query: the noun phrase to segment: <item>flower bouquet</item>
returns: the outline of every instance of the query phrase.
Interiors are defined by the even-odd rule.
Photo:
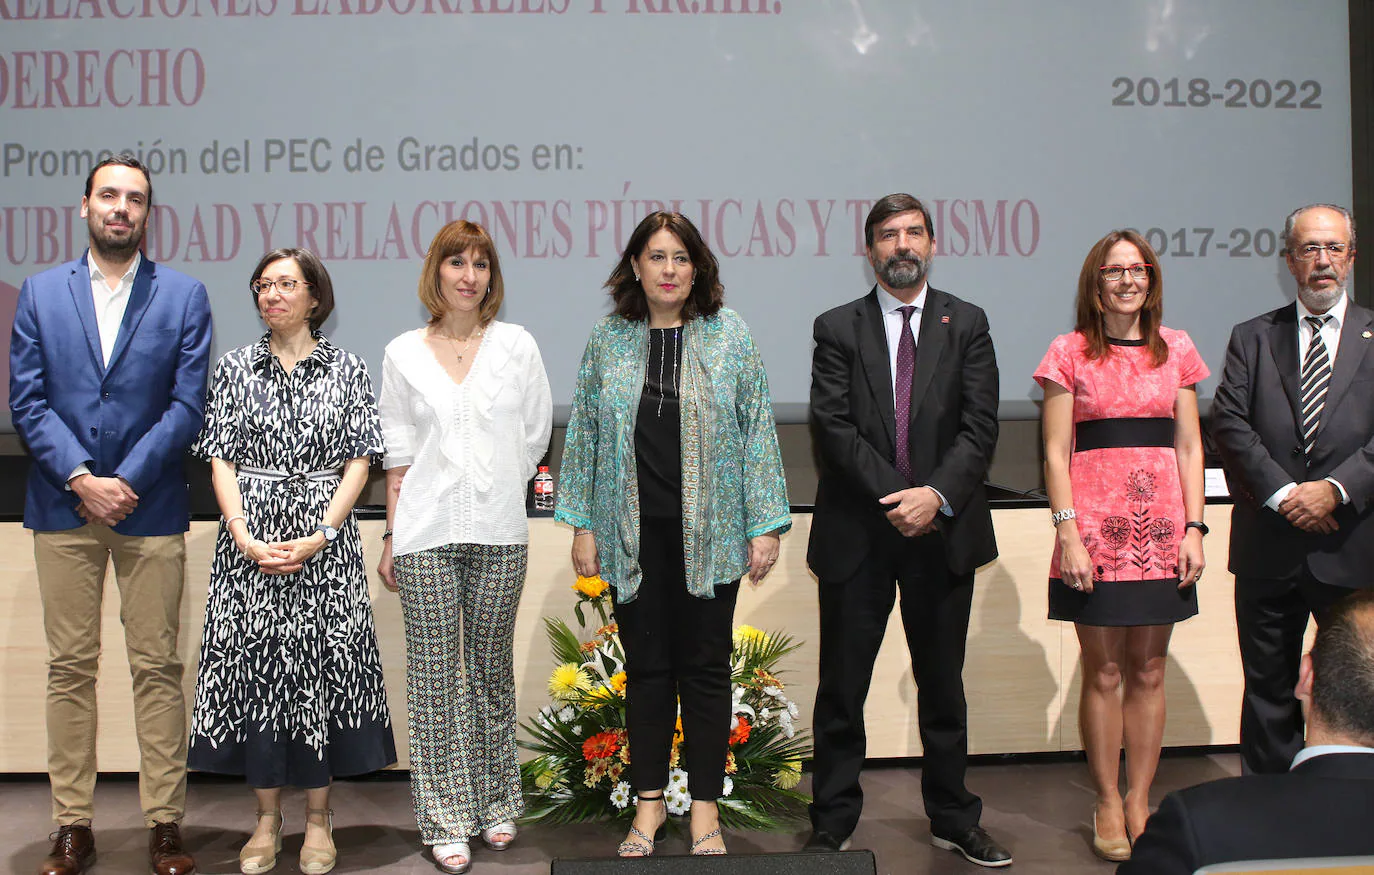
[[[521,765],[528,821],[570,823],[632,815],[635,796],[625,774],[631,756],[625,728],[626,659],[612,618],[610,587],[598,577],[578,579],[572,587],[579,597],[573,609],[580,629],[575,632],[562,618],[544,618],[556,666],[547,685],[553,701],[521,726],[527,738],[518,743],[536,756]],[[786,697],[776,664],[798,646],[790,636],[741,625],[734,630],[732,661],[732,711],[723,798],[718,799],[720,822],[731,829],[779,830],[804,817],[807,797],[795,789],[801,777],[801,763],[811,752],[808,736],[796,730],[797,705]],[[669,813],[683,815],[690,807],[684,752],[686,743],[679,718],[672,742],[666,800]],[[589,623],[588,607],[595,612]]]

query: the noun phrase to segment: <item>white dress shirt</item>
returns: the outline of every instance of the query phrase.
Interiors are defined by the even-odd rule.
[[[1331,316],[1319,330],[1327,349],[1329,361],[1334,369],[1340,341],[1340,335],[1348,305],[1348,298],[1343,293],[1338,300],[1325,315]],[[1309,324],[1305,322],[1306,317],[1320,315],[1311,312],[1299,298],[1296,302],[1297,309],[1299,366],[1300,370],[1312,341],[1312,333]],[[1265,506],[1276,511],[1279,505],[1296,486],[1296,482],[1291,482],[1282,486],[1265,502]],[[1336,486],[1341,496],[1341,504],[1348,504],[1350,499],[1345,487],[1338,481],[1331,477],[1325,479]]]
[[[131,294],[133,282],[142,261],[141,253],[136,252],[133,262],[113,288],[88,250],[87,256],[92,294],[104,364],[108,366]],[[68,482],[80,475],[91,473],[88,464],[82,463],[68,476]]]
[[[1306,747],[1297,753],[1289,769],[1295,768],[1304,761],[1323,755],[1332,754],[1358,753],[1363,754],[1374,754],[1374,748],[1352,745],[1329,744]]]
[[[896,386],[897,358],[901,331],[903,327],[903,318],[899,308],[909,306],[878,285],[876,289],[879,305],[882,312],[888,348],[890,372],[893,376],[893,385],[894,407],[896,402]],[[914,342],[918,342],[921,322],[927,292],[928,284],[923,283],[918,294],[910,306],[917,308],[910,319],[910,331]]]
[[[416,329],[396,338],[386,347],[379,410],[386,447],[383,468],[408,467],[394,515],[393,555],[399,556],[450,544],[528,544],[526,487],[549,443],[552,421],[551,392],[541,357],[533,337],[520,326],[495,321],[488,325],[464,382],[456,385],[425,343],[427,328]]]
[[[879,285],[875,286],[879,305],[882,312],[888,348],[890,372],[893,378],[893,388],[894,410],[897,402],[896,393],[896,380],[898,349],[904,320],[899,308],[913,305],[915,309],[909,321],[909,329],[915,345],[919,340],[921,321],[929,284],[923,282],[917,295],[910,305],[900,300]],[[927,486],[940,498],[942,505],[939,511],[947,516],[953,516],[953,510],[943,495],[935,487]]]
[[[94,305],[104,364],[108,366],[130,297],[134,278],[141,264],[141,254],[136,252],[134,260],[115,286],[112,287],[88,251],[88,262]]]

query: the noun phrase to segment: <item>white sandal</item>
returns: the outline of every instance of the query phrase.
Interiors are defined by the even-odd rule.
[[[469,844],[465,841],[461,841],[432,846],[432,853],[437,867],[449,875],[463,875],[469,871],[472,863],[472,859]],[[455,857],[461,857],[465,861],[461,864],[452,864],[447,861]]]
[[[481,837],[486,846],[493,851],[502,851],[506,849],[512,844],[518,833],[516,825],[512,822],[507,821],[488,828],[481,831]],[[494,840],[494,836],[503,834],[510,835],[508,839],[501,841]]]

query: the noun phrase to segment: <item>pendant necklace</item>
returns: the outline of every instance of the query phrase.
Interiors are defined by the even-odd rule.
[[[463,340],[461,350],[457,338],[441,333],[438,335],[449,341],[455,352],[456,361],[461,364],[463,362],[469,347],[474,339],[480,339],[484,333],[484,329],[475,329]]]

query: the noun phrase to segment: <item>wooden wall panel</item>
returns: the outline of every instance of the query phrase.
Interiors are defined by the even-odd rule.
[[[1043,509],[994,511],[1002,557],[978,573],[965,674],[970,708],[970,743],[973,753],[1016,753],[1080,749],[1076,709],[1080,675],[1073,626],[1046,620],[1045,592],[1052,533]],[[1201,588],[1202,615],[1176,628],[1168,672],[1169,717],[1166,745],[1230,745],[1236,741],[1241,685],[1232,603],[1233,581],[1224,568],[1229,516],[1226,507],[1210,508],[1209,565]],[[17,524],[0,524],[0,724],[0,773],[45,772],[44,697],[46,652],[29,533]],[[760,589],[742,588],[735,619],[768,630],[786,630],[805,645],[785,663],[785,679],[808,727],[816,680],[818,624],[815,582],[804,564],[810,516],[797,514],[775,570]],[[551,666],[541,618],[557,614],[573,622],[569,530],[546,519],[533,519],[530,570],[516,626],[515,645],[518,710],[523,719],[547,702],[546,685]],[[915,690],[897,611],[893,611],[866,707],[870,758],[919,756]],[[106,771],[135,771],[137,766],[127,663],[118,616],[118,594],[111,577],[105,595],[100,700],[99,766]],[[368,569],[402,768],[406,765],[404,633],[397,596],[385,590]],[[185,661],[188,705],[193,699],[194,672],[216,523],[197,522],[188,537],[188,573],[180,650]],[[362,523],[369,564],[380,554],[381,522]]]

